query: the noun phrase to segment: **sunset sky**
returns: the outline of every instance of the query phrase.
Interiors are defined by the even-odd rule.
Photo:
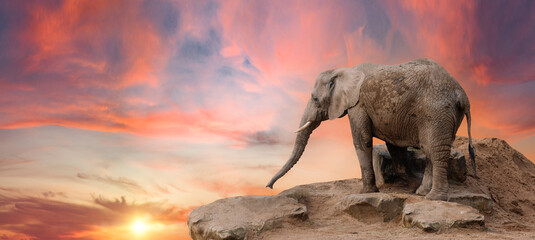
[[[535,155],[535,1],[228,1],[59,1],[0,1],[0,239],[188,239],[186,219],[193,208],[224,197],[248,194],[275,194],[287,188],[306,183],[360,177],[360,169],[352,142],[347,118],[324,122],[313,134],[300,162],[270,190],[264,187],[290,155],[296,129],[317,74],[328,69],[353,66],[365,62],[396,64],[423,57],[432,58],[447,69],[460,83],[471,101],[473,138],[495,137],[504,139],[534,162]],[[457,135],[467,136],[464,121]]]

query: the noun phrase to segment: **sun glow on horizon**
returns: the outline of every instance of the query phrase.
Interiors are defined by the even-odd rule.
[[[143,219],[139,219],[139,218],[135,220],[134,221],[131,225],[130,228],[133,233],[137,235],[142,235],[148,231],[149,226]]]

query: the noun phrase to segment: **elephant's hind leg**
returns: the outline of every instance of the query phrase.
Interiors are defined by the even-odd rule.
[[[432,164],[432,187],[430,192],[426,195],[425,199],[436,200],[442,200],[446,201],[448,197],[447,165],[450,152],[451,148],[451,138],[447,138],[442,140],[443,141],[437,140],[436,142],[432,142],[431,145],[430,151],[426,151],[426,155],[430,157],[429,158]]]

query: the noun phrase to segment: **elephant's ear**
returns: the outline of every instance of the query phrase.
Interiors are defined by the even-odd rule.
[[[343,115],[346,110],[354,106],[358,103],[360,92],[361,85],[363,84],[366,75],[362,72],[353,68],[352,68],[342,70],[340,76],[335,79],[335,83],[329,108],[329,119],[333,120]]]

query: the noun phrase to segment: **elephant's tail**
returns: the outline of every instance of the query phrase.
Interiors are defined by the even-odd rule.
[[[466,108],[465,113],[467,120],[467,126],[469,141],[469,147],[468,147],[470,158],[471,158],[472,166],[474,172],[474,176],[477,178],[476,164],[475,159],[475,153],[472,142],[471,131],[471,119],[470,110]]]

